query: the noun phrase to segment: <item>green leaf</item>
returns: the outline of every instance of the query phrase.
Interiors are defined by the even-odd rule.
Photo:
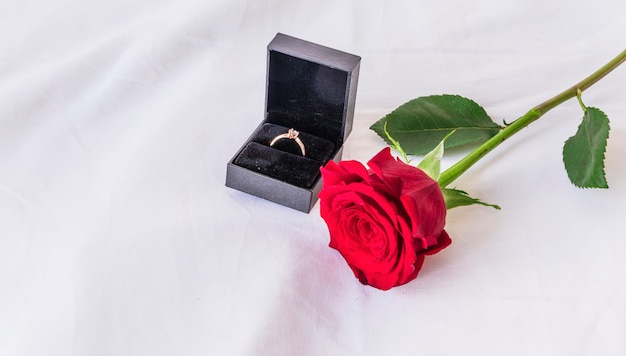
[[[416,98],[402,105],[369,127],[390,144],[384,130],[385,124],[388,132],[403,148],[406,153],[414,155],[424,154],[432,150],[451,131],[456,130],[456,134],[445,142],[446,149],[468,144],[485,141],[500,131],[501,126],[495,123],[487,114],[484,109],[472,100],[455,95],[436,95]]]
[[[570,180],[576,186],[582,188],[608,188],[604,170],[604,164],[605,150],[610,130],[608,117],[599,109],[592,107],[587,107],[581,123],[575,135],[569,138],[565,143],[563,150],[563,161]]]
[[[440,143],[431,151],[425,155],[417,167],[423,171],[427,174],[434,180],[438,180],[440,175],[441,159],[443,157],[445,141],[453,134],[457,131],[452,131],[442,139]]]
[[[496,208],[494,209],[501,210],[500,206],[486,203],[478,199],[473,198],[468,195],[465,191],[455,189],[445,188],[442,191],[446,205],[447,210],[449,210],[456,207],[472,205],[476,204]]]

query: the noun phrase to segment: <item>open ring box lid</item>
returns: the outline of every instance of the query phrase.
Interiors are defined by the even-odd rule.
[[[360,63],[360,57],[279,33],[268,45],[267,66],[266,100],[264,119],[227,165],[226,186],[248,193],[297,210],[308,213],[316,202],[322,183],[320,168],[330,160],[337,161],[341,159],[343,144],[352,129],[353,118]],[[307,153],[303,156],[297,143],[290,139],[280,139],[270,148],[270,143],[276,136],[287,133],[290,128],[296,129]]]

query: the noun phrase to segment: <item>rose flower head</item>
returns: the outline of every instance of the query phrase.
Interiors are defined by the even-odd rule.
[[[407,283],[417,276],[426,255],[434,254],[449,245],[451,241],[444,229],[446,214],[446,205],[438,183],[421,170],[393,158],[389,148],[385,148],[368,162],[369,170],[358,161],[330,162],[322,168],[323,187],[320,193],[320,212],[328,227],[330,234],[330,246],[340,253],[361,283],[385,290]]]

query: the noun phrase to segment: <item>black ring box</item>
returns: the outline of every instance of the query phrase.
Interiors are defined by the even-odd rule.
[[[267,46],[267,67],[266,98],[264,119],[227,165],[226,186],[308,213],[315,204],[322,185],[320,168],[330,160],[340,161],[344,144],[352,128],[358,78],[361,57],[279,33]],[[288,132],[290,128],[297,130],[307,152],[303,157],[297,143],[289,139],[280,140],[270,147],[270,143],[274,137]]]

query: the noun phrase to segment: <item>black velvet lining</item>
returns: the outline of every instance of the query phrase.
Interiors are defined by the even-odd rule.
[[[275,149],[255,142],[249,142],[244,148],[236,159],[235,164],[260,173],[303,188],[311,188],[320,174],[320,163],[311,159]]]
[[[297,143],[289,139],[282,139],[278,141],[271,148],[269,145],[273,138],[281,134],[287,133],[289,128],[269,123],[263,123],[233,162],[237,165],[246,168],[302,188],[311,188],[320,175],[320,167],[333,157],[335,150],[335,145],[331,142],[322,138],[300,131],[300,127],[294,127],[299,133],[299,137],[306,148],[306,156],[302,155]]]
[[[348,82],[348,72],[276,51],[269,51],[269,64],[267,103],[267,122],[272,122],[284,126],[292,127],[296,126],[302,131],[333,141],[337,147],[341,146],[342,142],[338,141],[343,139],[344,111],[347,104],[346,94]]]

